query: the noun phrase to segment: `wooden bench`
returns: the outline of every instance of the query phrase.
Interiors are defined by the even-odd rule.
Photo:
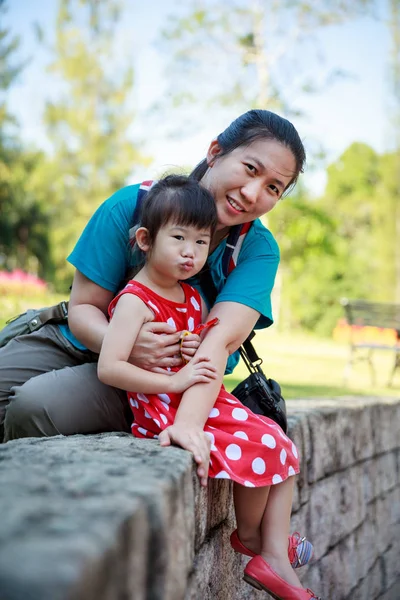
[[[344,298],[340,301],[344,308],[347,322],[350,327],[350,355],[344,371],[344,383],[346,383],[351,372],[352,366],[357,360],[367,360],[370,368],[371,381],[374,386],[376,380],[372,356],[374,350],[389,350],[395,353],[394,364],[387,385],[391,386],[395,372],[400,365],[400,304],[370,302],[362,300],[351,300]],[[379,328],[384,336],[374,335],[372,328]],[[365,353],[359,352],[365,350]],[[369,335],[365,335],[368,331]]]

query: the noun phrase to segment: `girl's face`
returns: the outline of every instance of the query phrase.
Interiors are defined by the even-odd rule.
[[[207,154],[208,170],[200,182],[214,195],[218,214],[219,228],[250,222],[272,210],[295,175],[296,165],[295,159],[290,149],[275,140],[257,140],[246,146],[242,146],[221,157],[217,157],[220,150],[218,143],[215,139],[211,144]]]
[[[200,230],[190,225],[180,225],[170,222],[159,230],[152,245],[149,244],[145,237],[140,239],[141,231],[148,232],[143,228],[139,228],[136,235],[139,247],[147,253],[146,266],[152,270],[155,275],[172,281],[185,280],[199,272],[207,260],[211,238],[210,230]]]

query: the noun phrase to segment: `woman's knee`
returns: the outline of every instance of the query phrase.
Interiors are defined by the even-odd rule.
[[[37,437],[57,435],[59,433],[55,427],[49,415],[47,404],[46,395],[40,384],[39,377],[29,380],[21,386],[13,387],[11,390],[10,402],[6,410],[4,426],[5,431],[4,440],[5,441],[22,437]]]

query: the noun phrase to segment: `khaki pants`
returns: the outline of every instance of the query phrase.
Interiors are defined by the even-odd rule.
[[[21,437],[35,437],[105,432],[106,431],[130,431],[131,415],[125,392],[102,384],[97,377],[97,355],[89,351],[85,352],[78,350],[67,341],[55,325],[45,325],[39,331],[13,339],[0,350],[0,442],[4,431],[4,442]]]

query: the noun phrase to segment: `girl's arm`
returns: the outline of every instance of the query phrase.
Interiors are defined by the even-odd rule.
[[[153,315],[140,298],[131,294],[124,294],[119,299],[112,318],[105,334],[98,362],[98,377],[104,383],[121,389],[134,391],[138,393],[180,393],[195,383],[207,381],[215,376],[215,368],[208,364],[208,359],[203,357],[196,357],[188,365],[172,376],[165,374],[147,371],[128,362],[132,348],[143,324],[153,319]]]
[[[207,355],[216,369],[217,378],[207,383],[197,384],[185,391],[175,418],[174,425],[166,429],[159,437],[161,445],[168,445],[173,442],[192,452],[198,465],[198,473],[202,485],[207,485],[207,480],[209,457],[209,442],[204,433],[203,429],[220,390],[228,356],[239,348],[254,327],[259,317],[259,312],[242,304],[231,302],[216,303],[209,315],[209,319],[219,317],[219,324],[208,331],[197,352]]]

